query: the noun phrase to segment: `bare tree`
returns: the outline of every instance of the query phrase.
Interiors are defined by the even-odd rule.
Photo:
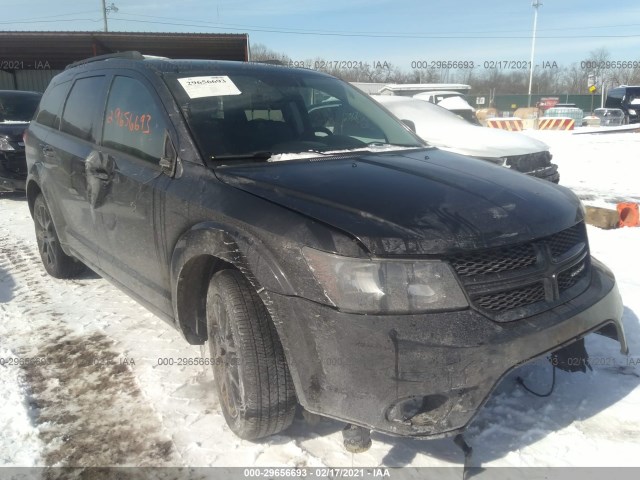
[[[291,60],[289,56],[284,53],[280,53],[273,50],[269,48],[262,44],[257,43],[251,46],[250,51],[250,59],[253,61],[263,62],[274,61],[280,62],[283,64],[288,64]]]
[[[608,66],[610,58],[610,52],[604,47],[591,51],[588,57],[581,62],[581,67],[586,71],[585,79],[590,74],[594,75],[598,83],[602,83],[603,82],[609,84],[612,82],[613,71]],[[580,90],[580,93],[584,93],[587,88],[587,83],[586,81]]]
[[[406,72],[389,63],[380,64],[341,62],[319,57],[293,61],[289,55],[275,51],[261,44],[254,44],[251,49],[251,58],[255,61],[277,61],[289,66],[302,66],[322,71],[348,81],[386,83],[462,83],[471,85],[473,94],[485,95],[492,91],[498,94],[526,94],[528,90],[528,76],[525,70],[488,69],[484,70],[462,69],[423,69]],[[567,66],[555,68],[539,68],[534,71],[533,88],[534,93],[555,95],[574,94],[587,94],[588,76],[593,73],[598,79],[598,86],[605,81],[608,85],[631,84],[640,84],[640,67],[633,68],[633,64],[626,68],[613,68],[609,51],[603,47],[592,51],[581,61]]]

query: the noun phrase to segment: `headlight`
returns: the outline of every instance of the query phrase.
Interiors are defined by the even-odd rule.
[[[636,115],[636,110],[632,109],[629,109],[628,112],[631,115]]]
[[[327,298],[332,305],[345,312],[391,314],[414,313],[449,310],[457,310],[469,307],[466,298],[449,266],[443,262],[423,260],[372,260],[340,256],[305,247],[302,252],[316,279],[324,290]]]
[[[11,145],[8,138],[3,136],[0,136],[0,151],[13,151],[15,150]]]

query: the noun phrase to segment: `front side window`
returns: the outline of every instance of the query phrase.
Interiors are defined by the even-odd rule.
[[[166,126],[162,111],[155,99],[145,85],[137,79],[121,76],[116,76],[111,87],[105,113],[103,136],[103,145],[154,163],[158,163],[163,153]]]
[[[104,75],[79,79],[74,84],[67,99],[62,117],[61,130],[69,134],[88,141],[95,142],[94,126],[96,118],[96,113],[100,106],[105,79]]]

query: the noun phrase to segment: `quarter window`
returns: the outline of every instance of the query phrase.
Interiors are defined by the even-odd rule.
[[[65,99],[69,84],[67,82],[56,85],[46,92],[42,99],[38,113],[36,118],[36,122],[53,128],[58,129],[60,125],[60,116],[63,104]]]
[[[100,105],[105,78],[101,76],[81,78],[75,82],[67,99],[62,118],[61,130],[65,132],[85,140],[91,141],[95,141],[94,130],[94,125],[96,117],[96,111]]]
[[[158,164],[163,153],[164,143],[164,135],[166,128],[161,109],[157,105],[156,101],[144,84],[134,78],[119,76],[115,76],[108,99],[105,115],[103,138],[103,145]]]

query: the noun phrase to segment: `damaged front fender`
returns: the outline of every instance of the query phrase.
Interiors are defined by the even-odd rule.
[[[265,289],[287,295],[294,295],[294,290],[281,269],[265,245],[257,244],[255,240],[239,231],[232,231],[214,222],[204,222],[194,226],[178,240],[171,261],[171,287],[174,316],[176,324],[191,344],[203,344],[206,339],[206,294],[210,278],[216,270],[230,266],[240,271],[249,281],[259,293]]]

